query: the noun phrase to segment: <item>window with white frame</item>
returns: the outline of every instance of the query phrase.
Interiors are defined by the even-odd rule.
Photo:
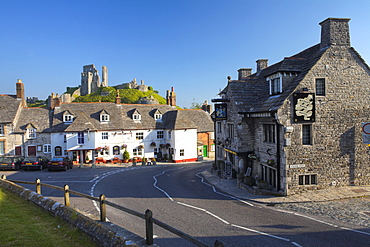
[[[101,114],[100,117],[100,121],[103,122],[109,122],[110,118],[111,117],[107,114]]]
[[[80,144],[84,144],[84,132],[78,132],[78,138],[77,143]]]
[[[299,175],[299,185],[316,185],[317,183],[317,174],[309,174],[305,175]]]
[[[263,124],[264,140],[264,142],[275,143],[275,125],[273,124]]]
[[[184,149],[180,149],[180,156],[184,156]]]
[[[142,149],[140,148],[137,148],[133,149],[133,156],[142,156]]]
[[[270,95],[278,94],[282,93],[282,78],[280,73],[279,73],[272,76],[267,79],[269,82],[270,91]]]
[[[35,139],[36,137],[36,129],[27,129],[27,135],[28,139]]]
[[[156,114],[154,115],[155,119],[156,120],[161,120],[162,118],[162,114]]]
[[[71,115],[64,115],[63,118],[63,122],[68,123],[69,123],[73,122],[73,116]]]
[[[44,144],[43,147],[43,152],[46,153],[51,153],[51,144]]]
[[[104,140],[108,140],[108,132],[102,132],[102,139]]]
[[[139,121],[140,119],[141,121],[141,115],[136,113],[137,114],[133,114],[133,120]]]
[[[157,133],[157,139],[164,139],[164,131],[162,130],[158,130]]]
[[[0,135],[4,135],[5,133],[4,129],[4,125],[2,124],[0,124]]]
[[[137,132],[136,135],[136,140],[143,140],[143,136],[144,136],[143,132]]]

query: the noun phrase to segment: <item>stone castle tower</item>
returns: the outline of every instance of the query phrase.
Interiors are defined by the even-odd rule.
[[[98,73],[98,70],[96,69],[94,64],[90,64],[92,65],[87,65],[83,66],[83,71],[81,74],[81,84],[80,95],[83,96],[97,91],[98,88],[102,86],[107,87],[108,85],[108,70],[106,66],[102,66],[102,82],[100,82],[100,77]]]

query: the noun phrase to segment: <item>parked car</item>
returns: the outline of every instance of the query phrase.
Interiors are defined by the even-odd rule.
[[[73,167],[73,161],[66,157],[54,157],[56,158],[52,158],[48,163],[48,167],[47,165],[48,171],[57,170],[65,170],[72,169]]]
[[[36,156],[38,157],[26,157],[21,163],[21,167],[23,170],[27,170],[34,169],[41,170],[47,167],[49,161],[46,157],[40,156]]]
[[[21,165],[21,163],[24,158],[25,157],[19,156],[0,156],[0,169],[3,170],[19,170]]]

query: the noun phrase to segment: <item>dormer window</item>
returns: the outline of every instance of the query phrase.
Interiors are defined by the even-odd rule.
[[[162,113],[158,110],[156,110],[154,114],[154,118],[157,122],[158,121],[162,119]]]
[[[132,116],[132,119],[135,121],[140,121],[141,119],[141,114],[136,110],[135,110]]]
[[[100,114],[100,122],[102,123],[106,123],[110,121],[110,115],[104,110],[102,110]]]
[[[73,122],[73,116],[71,115],[64,115],[64,120],[62,121],[67,122]]]
[[[100,121],[103,122],[109,122],[109,118],[110,119],[108,114],[102,114],[100,118],[101,118]]]
[[[27,138],[30,139],[35,139],[36,137],[36,129],[27,129],[27,133],[26,131],[27,135]]]
[[[282,93],[282,74],[280,73],[278,73],[268,77],[267,79],[269,82],[269,89],[270,95],[273,95]]]
[[[63,122],[66,123],[72,123],[73,121],[73,114],[68,110],[64,112],[63,115]]]
[[[29,139],[34,139],[36,138],[36,134],[37,128],[33,123],[28,123],[26,127],[25,126],[26,134],[26,138]]]

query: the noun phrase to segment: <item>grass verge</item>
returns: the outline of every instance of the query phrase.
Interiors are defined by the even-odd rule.
[[[92,247],[100,246],[96,242],[92,241],[86,234],[79,229],[58,218],[54,217],[40,208],[25,201],[4,189],[0,188],[0,246],[17,246],[22,247],[26,246],[33,247],[48,247],[52,246],[65,247],[77,246]]]

